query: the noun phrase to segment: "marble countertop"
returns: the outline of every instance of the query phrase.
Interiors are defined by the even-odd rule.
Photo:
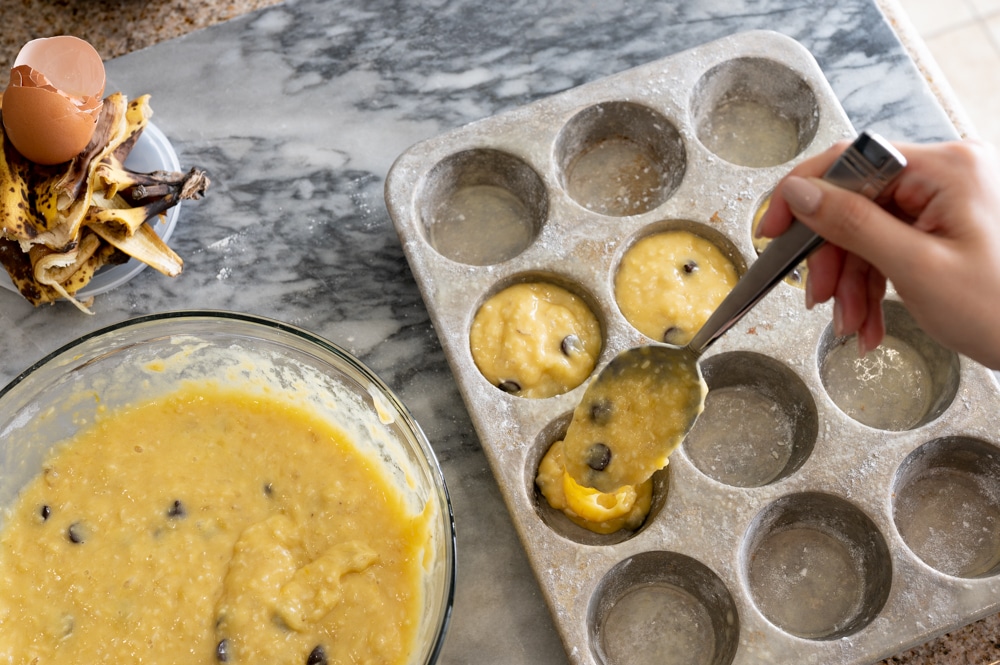
[[[171,243],[185,261],[185,272],[173,281],[148,269],[128,284],[96,299],[93,318],[63,304],[35,309],[11,292],[0,291],[0,383],[9,380],[32,362],[86,332],[141,314],[183,308],[231,309],[280,319],[320,334],[358,355],[400,395],[424,428],[441,461],[455,507],[460,567],[455,611],[441,663],[564,663],[567,659],[451,375],[383,202],[384,179],[394,159],[410,145],[458,126],[738,31],[771,28],[796,38],[815,55],[855,127],[871,129],[893,139],[928,141],[958,136],[952,117],[877,5],[870,0],[684,0],[672,3],[612,3],[582,0],[482,4],[471,0],[388,1],[292,0],[109,60],[109,79],[131,96],[150,92],[156,125],[171,139],[183,165],[207,168],[214,182],[204,201],[185,203]],[[885,661],[895,665],[985,663],[1000,659],[998,621],[992,617]],[[88,37],[82,1],[76,34]],[[227,12],[209,12],[197,20],[208,26]],[[223,3],[235,16],[239,3]]]

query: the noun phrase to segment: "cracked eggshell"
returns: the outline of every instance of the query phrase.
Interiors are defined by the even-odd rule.
[[[57,164],[70,160],[84,149],[92,137],[101,110],[105,81],[104,65],[99,53],[87,42],[71,35],[32,40],[22,47],[11,70],[10,81],[2,96],[2,120],[6,135],[16,149],[26,158],[40,164]]]

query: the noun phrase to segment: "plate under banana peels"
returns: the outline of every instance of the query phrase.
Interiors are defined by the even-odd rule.
[[[3,135],[3,154],[0,160],[0,262],[21,294],[35,305],[66,299],[88,314],[90,304],[75,297],[103,266],[123,263],[132,257],[169,276],[181,273],[183,260],[161,240],[151,224],[181,200],[202,198],[210,182],[203,170],[193,168],[186,173],[165,171],[138,173],[123,166],[152,114],[147,94],[130,101],[119,92],[106,97],[93,137],[85,149],[71,161],[53,166],[42,166],[23,158]]]

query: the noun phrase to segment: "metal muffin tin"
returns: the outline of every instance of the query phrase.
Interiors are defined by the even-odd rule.
[[[585,386],[548,399],[526,399],[505,393],[482,377],[470,354],[469,333],[474,314],[488,297],[515,282],[541,280],[564,286],[584,299],[600,319],[605,340],[598,367],[622,349],[651,341],[626,322],[615,302],[614,274],[623,255],[638,238],[663,229],[686,228],[713,241],[729,254],[741,272],[755,259],[750,223],[759,204],[794,163],[855,132],[815,61],[800,44],[775,32],[757,31],[738,34],[574,89],[417,144],[400,156],[387,177],[386,202],[471,416],[572,663],[625,665],[654,652],[662,663],[869,663],[1000,609],[1000,408],[996,380],[989,370],[930,342],[892,295],[887,303],[887,332],[916,352],[914,368],[927,380],[926,405],[915,419],[891,430],[861,424],[838,407],[824,386],[823,367],[849,343],[833,335],[828,305],[805,311],[802,290],[782,283],[702,358],[710,398],[740,389],[786,414],[780,455],[759,451],[729,459],[726,473],[716,473],[686,441],[654,479],[653,509],[639,531],[601,536],[581,529],[549,507],[533,485],[539,462],[549,445],[562,435]],[[656,185],[600,203],[611,176],[574,174],[584,154],[615,141],[631,144],[654,165]],[[779,136],[745,121],[719,128],[725,105],[735,101],[769,109],[797,130],[790,160],[772,151]],[[453,242],[443,221],[464,190],[492,200],[479,211],[499,221]],[[888,385],[871,393],[883,409],[907,411],[914,395]],[[512,200],[524,225],[510,234],[502,224]],[[730,162],[754,156],[756,150],[781,163],[750,166]],[[707,409],[694,432],[714,416]]]

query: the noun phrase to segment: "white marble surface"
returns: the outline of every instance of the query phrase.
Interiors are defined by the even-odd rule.
[[[290,2],[111,61],[108,78],[131,96],[150,92],[156,123],[172,141],[183,165],[207,168],[214,182],[206,200],[185,204],[171,243],[185,260],[185,272],[173,281],[148,269],[128,285],[96,299],[93,318],[65,305],[35,309],[11,292],[0,292],[0,380],[6,381],[38,359],[81,334],[139,314],[183,308],[224,308],[273,317],[312,330],[356,353],[400,395],[426,431],[442,463],[457,515],[459,572],[455,611],[441,663],[561,663],[566,659],[442,353],[383,202],[384,178],[395,157],[414,143],[460,125],[737,31],[772,28],[798,39],[815,54],[853,123],[896,139],[921,141],[955,137],[954,129],[871,0],[687,0],[627,3],[569,0],[482,3],[471,0],[388,1],[302,0]]]

